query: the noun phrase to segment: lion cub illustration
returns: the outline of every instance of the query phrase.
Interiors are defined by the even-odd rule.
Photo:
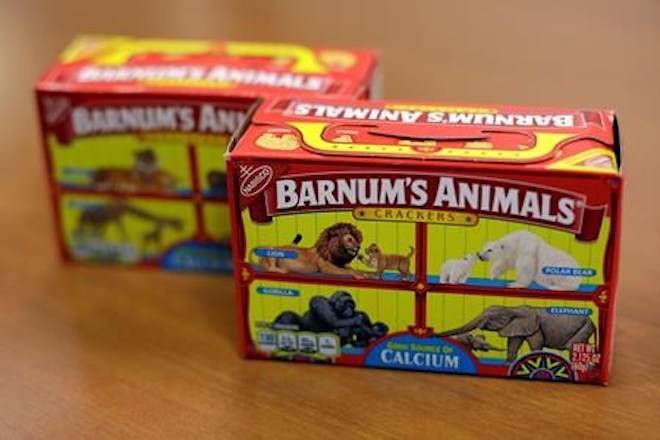
[[[360,255],[358,258],[367,266],[376,270],[378,277],[382,278],[382,275],[385,270],[394,270],[399,272],[402,279],[406,280],[410,278],[410,260],[414,253],[414,247],[410,245],[410,251],[407,255],[389,254],[383,253],[377,244],[373,243],[365,250],[365,256]]]
[[[106,191],[129,192],[138,192],[142,191],[146,192],[173,193],[176,189],[176,178],[169,173],[160,169],[156,155],[151,149],[143,149],[135,152],[135,160],[132,168],[109,167],[98,169],[93,173],[91,186],[97,190]]]

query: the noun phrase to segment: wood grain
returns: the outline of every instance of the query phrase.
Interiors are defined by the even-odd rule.
[[[0,438],[312,438],[342,437],[423,438],[481,438],[485,436],[597,438],[656,438],[660,429],[660,290],[657,279],[660,256],[660,211],[656,181],[660,168],[658,113],[660,101],[660,5],[658,1],[453,2],[419,1],[307,2],[191,1],[35,2],[30,0],[0,3],[0,76],[2,145],[0,149],[0,268]],[[79,31],[155,36],[282,40],[334,46],[372,46],[382,49],[387,96],[432,100],[616,108],[620,114],[625,147],[624,164],[626,176],[624,235],[614,369],[610,387],[558,385],[454,376],[246,361],[236,357],[232,282],[225,278],[59,265],[56,257],[36,127],[31,84],[69,39]]]

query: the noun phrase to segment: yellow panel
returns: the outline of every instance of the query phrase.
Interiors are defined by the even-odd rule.
[[[213,240],[226,243],[231,242],[229,215],[229,208],[227,204],[213,203],[207,203],[203,205],[203,210],[206,232]]]
[[[50,137],[49,142],[50,149],[53,159],[55,178],[60,183],[79,186],[90,185],[93,171],[102,168],[122,168],[131,169],[134,164],[135,151],[151,149],[156,155],[160,169],[168,173],[175,178],[178,190],[190,190],[192,186],[187,148],[185,143],[178,141],[177,136],[169,137],[143,139],[133,135],[103,135],[72,140],[71,144],[59,145],[54,137]]]
[[[119,221],[95,222],[100,225],[97,235],[92,231],[94,222],[84,222],[83,212],[102,208],[112,202],[112,198],[101,196],[73,195],[66,194],[60,199],[61,220],[66,246],[81,259],[97,259],[93,256],[77,251],[83,243],[86,250],[90,246],[109,248],[113,247],[122,249],[125,256],[118,259],[130,263],[146,258],[157,256],[170,247],[193,236],[195,232],[195,213],[193,207],[189,202],[131,198],[127,200],[128,210],[118,217]],[[166,222],[157,238],[154,233],[160,221]],[[125,236],[122,232],[122,224]]]
[[[610,226],[609,218],[604,219],[598,239],[592,242],[579,242],[572,233],[545,227],[494,219],[481,218],[476,226],[470,227],[439,225],[428,225],[429,246],[428,253],[429,276],[438,276],[443,263],[447,260],[461,258],[469,253],[473,253],[481,251],[485,244],[498,239],[509,233],[519,230],[527,230],[537,235],[552,246],[569,254],[577,261],[579,267],[596,269],[596,276],[583,278],[583,284],[603,284],[603,266]],[[488,278],[490,262],[477,261],[473,268],[471,276],[477,278]],[[499,278],[510,281],[515,280],[515,271],[509,270]]]
[[[523,305],[534,307],[566,307],[583,308],[591,310],[590,319],[598,327],[599,309],[590,301],[576,301],[545,299],[538,299],[455,294],[441,293],[432,293],[427,296],[427,325],[433,328],[434,332],[447,331],[461,326],[475,318],[491,305],[499,305],[509,307],[515,307]],[[495,347],[506,349],[506,338],[500,337],[495,331],[475,330],[472,334],[483,335],[490,344]],[[472,351],[479,358],[499,359],[503,361],[506,359],[506,351]],[[519,352],[519,357],[530,352],[529,347],[525,343]],[[567,353],[545,348],[544,351],[553,351],[566,355]],[[595,343],[595,336],[590,342]]]
[[[256,281],[250,285],[249,307],[248,316],[250,333],[253,339],[256,331],[260,327],[269,326],[283,311],[292,311],[300,315],[304,314],[309,308],[309,302],[312,297],[319,295],[328,297],[338,290],[348,291],[353,297],[356,303],[356,310],[366,312],[372,323],[382,322],[388,325],[390,333],[405,330],[414,323],[414,296],[411,292],[391,290],[364,288],[347,288],[336,286],[325,286],[286,282]],[[298,296],[275,296],[257,292],[260,287],[272,288],[291,289],[298,292]]]
[[[271,223],[263,224],[255,224],[250,220],[248,210],[242,213],[246,236],[246,249],[250,250],[260,247],[273,247],[290,245],[299,233],[303,237],[298,245],[302,247],[313,247],[319,235],[325,228],[339,222],[345,222],[355,224],[363,234],[362,253],[371,243],[376,243],[385,254],[409,255],[411,246],[415,247],[415,225],[411,223],[382,222],[355,220],[350,212],[344,211],[325,212],[278,216],[273,218]],[[366,266],[356,258],[351,264],[353,268],[366,271],[374,271],[374,269]],[[414,255],[410,262],[411,272],[414,273],[415,267]]]
[[[216,172],[226,176],[226,165],[224,155],[228,139],[225,137],[216,144],[199,146],[196,149],[199,176],[200,180],[199,185],[203,192],[207,194],[210,190],[209,183],[209,173]]]

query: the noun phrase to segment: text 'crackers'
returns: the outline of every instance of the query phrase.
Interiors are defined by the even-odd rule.
[[[604,384],[609,379],[621,219],[621,159],[616,118],[611,111],[490,106],[472,106],[282,98],[263,101],[230,143],[227,161],[241,348],[246,357],[359,366]]]
[[[362,98],[371,96],[376,66],[375,55],[368,51],[311,48],[286,44],[215,41],[143,39],[114,36],[84,36],[74,40],[36,85],[37,99],[57,232],[62,256],[67,261],[114,263],[181,270],[225,272],[231,269],[230,239],[224,154],[229,137],[245,118],[248,110],[258,97],[294,94],[311,97],[320,95]]]

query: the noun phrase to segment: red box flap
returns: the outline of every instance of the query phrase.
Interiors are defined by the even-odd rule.
[[[38,88],[42,90],[131,93],[140,92],[170,92],[212,94],[239,96],[263,96],[273,93],[294,93],[300,96],[319,94],[343,96],[356,96],[367,87],[377,62],[376,55],[372,51],[316,48],[287,44],[225,41],[144,39],[117,36],[80,36],[63,51],[58,61],[39,81]]]
[[[285,159],[333,156],[337,159],[355,159],[361,157],[402,161],[419,160],[442,163],[447,161],[478,164],[487,163],[597,173],[619,173],[618,144],[614,131],[615,116],[612,111],[508,106],[483,106],[411,103],[392,101],[376,101],[332,100],[320,98],[280,98],[264,102],[253,115],[251,127],[245,133],[232,154],[243,156],[254,155]]]

